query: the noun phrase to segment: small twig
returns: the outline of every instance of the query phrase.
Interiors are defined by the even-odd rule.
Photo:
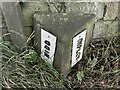
[[[15,84],[10,78],[9,81],[10,82],[16,86],[17,86],[16,82]]]
[[[100,60],[95,64],[97,64],[101,61],[102,61],[105,56],[106,56],[107,52],[109,49],[112,42],[113,38],[112,38],[109,43],[107,48],[106,49],[105,53],[104,54]]]
[[[34,33],[36,32],[34,30],[30,35],[25,43],[26,46],[27,44],[31,39],[35,37]]]
[[[3,77],[4,83],[5,83],[7,87],[5,88],[10,88],[10,87],[7,82],[4,76]]]

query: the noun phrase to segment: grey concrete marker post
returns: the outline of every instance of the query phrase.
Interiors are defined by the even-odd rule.
[[[53,65],[61,74],[66,76],[69,72],[71,67],[72,67],[78,62],[81,60],[85,49],[86,48],[88,43],[92,36],[93,29],[94,15],[92,14],[87,14],[81,15],[80,13],[74,12],[62,13],[58,13],[36,12],[34,15],[34,23],[35,37],[34,41],[37,46],[36,45],[37,50],[41,55],[44,60],[48,63]]]
[[[13,44],[21,48],[22,47],[24,46],[27,38],[26,39],[25,32],[22,18],[21,9],[19,3],[15,2],[9,2],[10,1],[8,0],[8,2],[3,2],[2,3],[2,9],[3,13],[7,26],[8,30],[10,34],[11,40]]]

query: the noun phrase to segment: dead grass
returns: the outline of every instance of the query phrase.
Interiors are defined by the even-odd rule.
[[[89,45],[88,49],[84,52],[86,52],[86,56],[76,65],[72,68],[71,72],[68,76],[68,78],[64,79],[59,78],[59,73],[51,66],[46,64],[37,54],[33,48],[29,49],[25,49],[24,51],[18,51],[10,42],[6,41],[1,41],[0,44],[0,50],[2,50],[2,68],[3,80],[2,87],[7,88],[55,88],[66,88],[70,89],[89,88],[120,88],[120,42],[119,38],[113,37],[115,38],[110,39],[106,38],[100,38],[92,40]]]
[[[92,88],[98,87],[101,88],[120,88],[120,42],[117,37],[115,37],[110,39],[106,38],[103,38],[93,39],[92,42],[90,42],[88,49],[86,51],[86,56],[74,67],[72,71],[68,77],[74,84],[75,85],[74,88],[80,87]],[[82,71],[84,75],[82,75],[83,76],[81,81],[77,79],[81,76],[81,75],[78,74],[79,71],[81,72]],[[80,76],[78,77],[77,75],[78,75]]]

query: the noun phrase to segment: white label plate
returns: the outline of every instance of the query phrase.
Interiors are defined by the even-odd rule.
[[[48,63],[52,65],[53,63],[55,51],[56,45],[56,40],[57,38],[55,36],[48,32],[43,29],[41,29],[41,55],[42,59],[46,61]]]
[[[73,38],[73,42],[72,53],[72,60],[71,67],[72,67],[78,62],[82,59],[83,52],[84,46],[86,35],[87,30],[85,30]]]

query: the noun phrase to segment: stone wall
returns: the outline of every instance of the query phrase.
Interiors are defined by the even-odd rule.
[[[118,2],[68,2],[62,3],[58,2],[60,3],[44,2],[25,2],[21,4],[22,12],[24,21],[25,29],[27,33],[27,36],[29,36],[32,31],[33,27],[33,14],[35,11],[50,12],[76,12],[76,13],[80,12],[82,14],[86,13],[90,13],[95,14],[96,18],[95,17],[95,22],[93,38],[104,37],[109,36],[113,36],[118,34]],[[3,28],[4,30],[0,30],[0,31],[3,31],[3,33],[6,33],[7,31],[5,26],[1,27],[3,26],[1,25],[5,23],[1,23],[2,21],[2,12],[0,15],[0,28],[1,29]]]
[[[2,17],[2,11],[0,7],[0,39],[2,36],[2,19],[3,15]]]
[[[26,30],[30,31],[30,30],[33,25],[32,16],[35,11],[50,12],[76,12],[76,13],[80,12],[82,14],[87,13],[91,13],[96,15],[95,22],[94,33],[93,38],[104,37],[108,36],[112,36],[117,35],[118,31],[118,2],[67,2],[63,3],[65,2],[60,3],[59,1],[58,3],[52,2],[54,3],[50,2],[34,2],[30,3],[30,2],[28,3],[24,3],[22,6],[23,15],[26,28]]]

